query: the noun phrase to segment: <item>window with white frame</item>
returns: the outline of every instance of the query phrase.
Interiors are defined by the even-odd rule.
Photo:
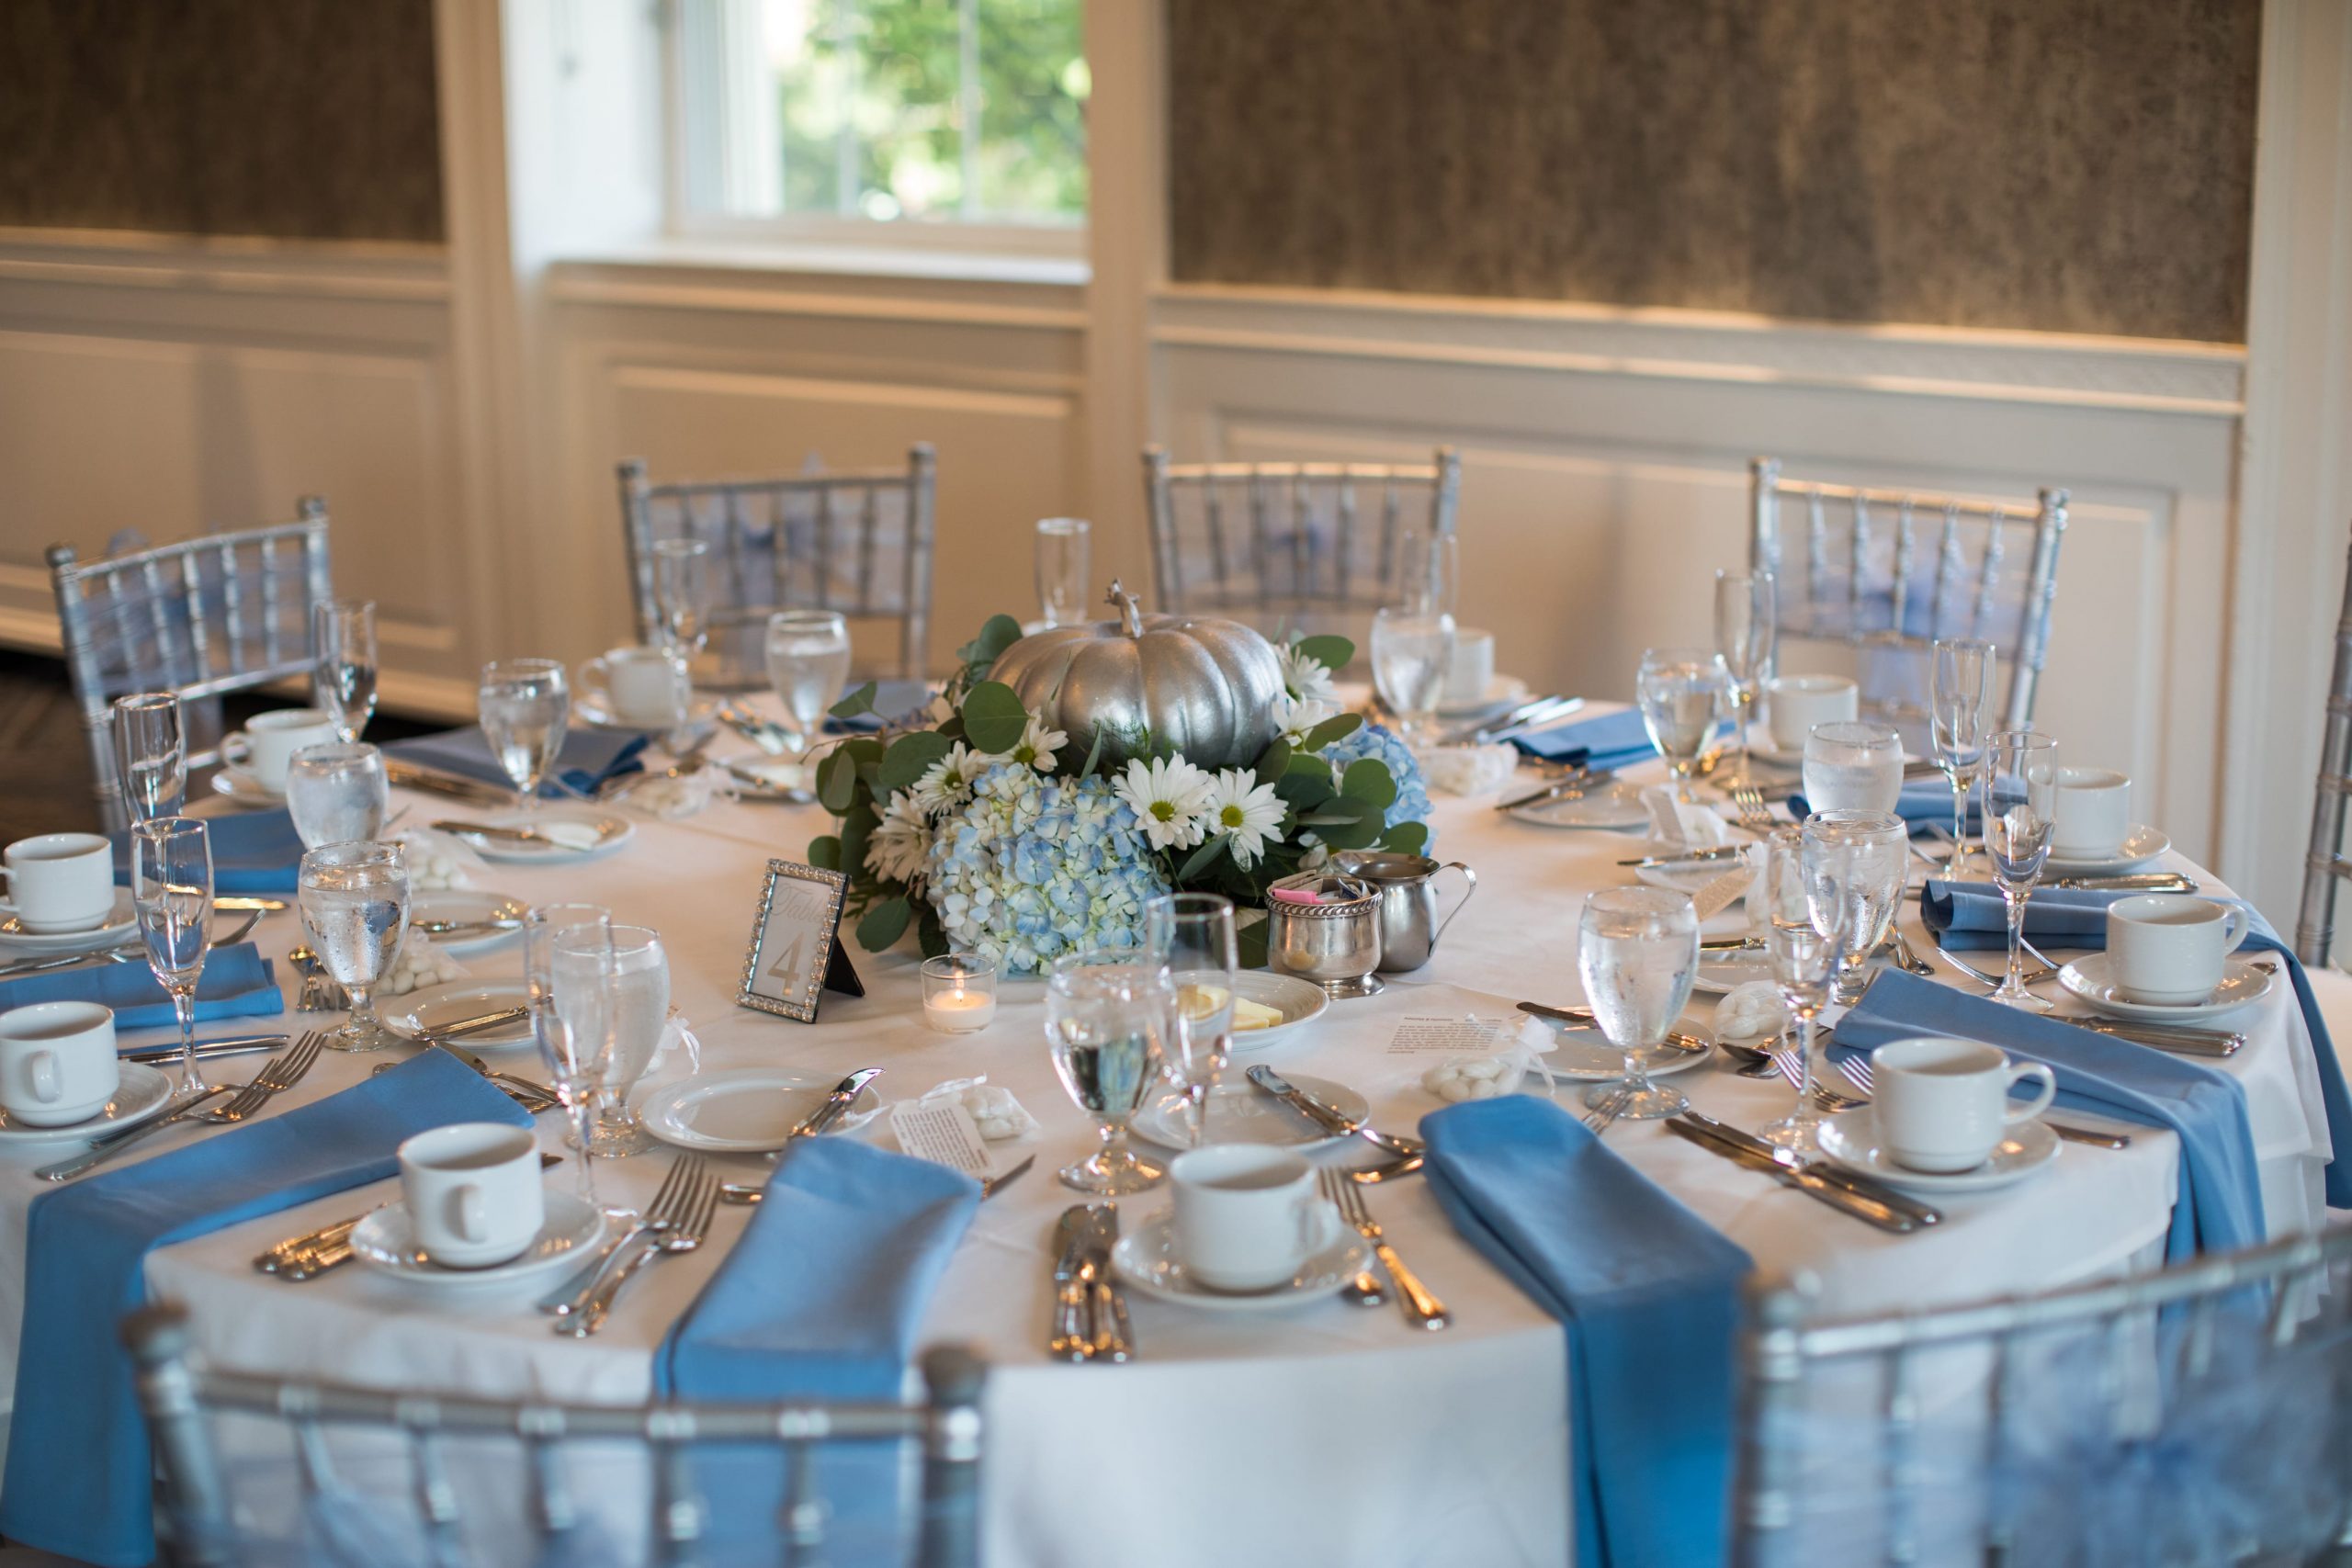
[[[682,231],[891,243],[903,239],[1074,254],[1080,247],[1087,201],[1085,110],[1091,85],[1080,30],[1081,0],[673,0],[674,226]]]

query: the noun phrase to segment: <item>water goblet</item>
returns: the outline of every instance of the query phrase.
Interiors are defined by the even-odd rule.
[[[1056,517],[1038,520],[1035,525],[1035,576],[1043,623],[1046,628],[1080,624],[1089,620],[1090,524],[1082,519]]]
[[[205,962],[214,889],[209,831],[203,820],[168,815],[134,823],[131,830],[130,855],[134,908],[151,972],[168,995],[181,1035],[180,1093],[192,1094],[205,1089],[193,1038],[193,1002]]]
[[[298,908],[309,941],[329,976],[346,988],[352,1000],[347,1024],[326,1036],[327,1049],[368,1053],[390,1045],[398,1040],[378,1020],[372,998],[373,988],[390,969],[400,949],[409,919],[410,887],[402,844],[342,841],[306,849],[298,872]]]
[[[2008,939],[2007,964],[2002,985],[1992,993],[1992,999],[2024,1010],[2048,1013],[2054,1004],[2027,990],[2023,978],[2023,928],[2028,902],[2045,868],[2053,827],[2058,783],[2057,743],[2036,730],[2003,730],[1992,736],[1986,753],[1987,776],[1983,820],[1984,843],[2004,900]]]
[[[598,1086],[608,1068],[612,1040],[608,1032],[591,1036],[573,1029],[555,1002],[555,942],[559,936],[576,927],[602,928],[610,924],[610,912],[602,906],[582,903],[561,903],[531,907],[523,919],[523,960],[527,1005],[537,1047],[572,1125],[567,1143],[575,1149],[584,1148],[589,1141],[589,1121]],[[577,1179],[580,1198],[593,1208],[601,1208],[595,1188],[593,1159],[580,1159]]]
[[[584,1156],[625,1158],[652,1146],[654,1141],[628,1101],[629,1090],[648,1069],[660,1046],[669,1018],[670,976],[667,955],[656,931],[643,927],[605,923],[571,926],[554,934],[551,970],[553,1003],[567,1028],[582,1042],[578,1049],[604,1061],[597,1088],[595,1118],[588,1127]]]
[[[1386,606],[1376,611],[1371,630],[1370,648],[1375,688],[1382,702],[1396,716],[1401,738],[1409,742],[1422,734],[1439,700],[1453,655],[1456,631],[1451,615],[1402,606]]]
[[[315,705],[326,714],[340,740],[348,743],[358,741],[376,708],[379,668],[376,605],[371,600],[329,599],[316,602],[312,608],[313,686]]]
[[[1736,775],[1724,784],[1734,785],[1751,783],[1749,715],[1770,666],[1776,640],[1776,582],[1771,573],[1747,574],[1718,570],[1715,575],[1714,621],[1716,651],[1731,679],[1730,692],[1738,759]]]
[[[1804,751],[1803,778],[1807,803],[1815,811],[1847,810],[1890,813],[1896,808],[1903,783],[1904,757],[1900,733],[1891,725],[1857,719],[1815,725],[1808,736]]]
[[[130,821],[137,822],[180,815],[184,802],[186,785],[184,717],[178,695],[167,692],[135,694],[115,698],[110,711],[117,778]]]
[[[1165,1059],[1168,1072],[1190,1101],[1192,1141],[1196,1147],[1204,1140],[1206,1106],[1229,1059],[1238,958],[1234,905],[1230,898],[1216,894],[1180,893],[1153,897],[1144,907],[1144,951],[1168,968],[1177,989],[1177,1010]]]
[[[380,837],[389,807],[389,786],[384,762],[378,747],[364,743],[336,743],[300,748],[289,760],[286,790],[288,813],[306,850],[323,844],[369,840]]]
[[[1054,1068],[1072,1100],[1097,1121],[1101,1148],[1057,1172],[1061,1182],[1080,1191],[1114,1196],[1142,1190],[1164,1179],[1164,1170],[1137,1157],[1128,1145],[1127,1124],[1161,1073],[1176,1007],[1175,988],[1167,968],[1147,953],[1124,951],[1070,954],[1057,963],[1046,998],[1046,1035]]]
[[[693,704],[691,663],[704,649],[708,635],[710,541],[696,537],[674,537],[657,540],[652,547],[655,640],[674,670],[673,688],[676,703],[673,729],[666,743],[674,753],[687,743],[684,732]]]
[[[526,819],[537,814],[539,788],[563,749],[570,708],[569,682],[561,662],[540,658],[492,661],[481,671],[478,696],[481,725],[493,755],[521,794]]]
[[[1393,603],[1415,615],[1452,617],[1456,611],[1460,573],[1458,536],[1450,530],[1408,527],[1398,540],[1396,558],[1396,592]]]
[[[1778,829],[1765,839],[1763,866],[1747,897],[1765,918],[1765,945],[1775,985],[1796,1023],[1793,1043],[1800,1072],[1795,1100],[1789,1115],[1758,1130],[1757,1136],[1772,1145],[1808,1156],[1817,1153],[1820,1111],[1812,1096],[1815,1021],[1827,1002],[1844,942],[1849,908],[1843,900],[1830,900],[1816,908],[1810,896],[1802,827],[1792,825]]]
[[[820,611],[786,611],[770,616],[765,636],[765,658],[770,681],[785,710],[786,727],[796,761],[804,758],[817,738],[827,710],[840,698],[849,677],[853,651],[845,619],[837,613]]]
[[[1596,1085],[1585,1100],[1596,1109],[1614,1103],[1619,1119],[1645,1120],[1669,1117],[1690,1108],[1686,1098],[1675,1088],[1650,1083],[1643,1054],[1661,1043],[1688,1002],[1696,976],[1699,950],[1699,921],[1690,897],[1676,891],[1645,886],[1602,890],[1587,897],[1579,924],[1578,968],[1588,1003],[1602,1033],[1624,1054],[1626,1067],[1623,1081]]]
[[[1868,963],[1894,925],[1907,885],[1908,826],[1894,813],[1840,809],[1815,812],[1802,825],[1805,885],[1812,920],[1818,932],[1839,935],[1835,999],[1847,1006],[1860,999]]]
[[[1698,649],[1656,649],[1645,651],[1637,674],[1637,703],[1652,743],[1667,762],[1679,800],[1693,801],[1690,782],[1719,721],[1726,715],[1733,679],[1722,660],[1710,651]]]
[[[1935,760],[1950,783],[1954,797],[1954,846],[1946,874],[1954,878],[1961,876],[1967,855],[1966,815],[1969,791],[1982,769],[1991,721],[1996,649],[1989,641],[1947,637],[1933,644],[1930,702],[1930,736]]]

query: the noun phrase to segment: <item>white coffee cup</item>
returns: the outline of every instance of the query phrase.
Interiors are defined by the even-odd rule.
[[[30,1005],[0,1013],[0,1105],[12,1120],[33,1127],[64,1126],[96,1117],[119,1088],[119,1070],[112,1011],[95,1002],[60,1001]]]
[[[2205,1001],[2224,978],[2227,956],[2244,939],[2251,918],[2245,908],[2187,895],[2144,894],[2120,899],[2109,907],[2105,922],[2110,969],[2116,987],[2131,1000],[2157,1004],[2191,1004]]]
[[[1465,705],[1482,702],[1493,683],[1495,672],[1495,649],[1493,633],[1481,629],[1457,628],[1443,693],[1443,701],[1450,705]]]
[[[1778,678],[1768,684],[1769,730],[1777,749],[1789,756],[1800,755],[1814,728],[1824,723],[1856,720],[1859,714],[1859,688],[1849,678],[1826,675],[1791,675]]]
[[[679,666],[662,650],[639,644],[612,649],[581,667],[579,684],[585,694],[601,695],[607,709],[622,724],[659,728],[677,723],[683,705],[684,682]]]
[[[2058,769],[2051,852],[2062,858],[2097,858],[2116,854],[2130,834],[2130,775],[2102,768],[2064,766]]]
[[[468,1122],[434,1129],[405,1140],[397,1149],[405,1204],[418,1247],[431,1262],[457,1268],[483,1268],[512,1260],[532,1245],[545,1224],[545,1200],[536,1141],[528,1131],[493,1122]]]
[[[2000,1048],[1978,1042],[1941,1037],[1923,1037],[1893,1042],[1871,1052],[1878,1133],[1893,1158],[1904,1167],[1928,1173],[1951,1173],[1970,1170],[1984,1163],[2003,1140],[2008,1127],[2041,1115],[2057,1090],[2052,1069],[2041,1063],[2012,1064]],[[2012,1107],[2010,1087],[2031,1077],[2041,1079],[2042,1092],[2026,1107]]]
[[[224,763],[245,772],[271,791],[283,794],[293,752],[309,746],[334,742],[340,739],[327,715],[315,708],[270,710],[252,716],[242,730],[225,736],[220,750]]]
[[[1259,1145],[1225,1145],[1193,1150],[1178,1156],[1170,1166],[1177,1256],[1187,1274],[1210,1289],[1238,1292],[1269,1291],[1292,1280],[1304,1261],[1337,1238],[1340,1222],[1333,1206],[1317,1196],[1314,1169],[1292,1149]]]
[[[112,849],[107,838],[87,833],[52,833],[16,840],[0,852],[0,876],[6,877],[17,919],[28,932],[61,933],[98,929],[105,924],[115,905]]]

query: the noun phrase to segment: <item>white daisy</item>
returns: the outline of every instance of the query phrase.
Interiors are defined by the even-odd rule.
[[[876,829],[869,835],[864,858],[866,868],[886,880],[911,883],[917,880],[923,870],[933,834],[925,811],[908,791],[893,794]]]
[[[1008,760],[1032,767],[1040,773],[1050,773],[1056,764],[1056,752],[1069,742],[1066,732],[1049,728],[1039,715],[1032,713],[1021,739],[1009,754]]]
[[[1115,792],[1135,813],[1152,849],[1190,848],[1201,842],[1205,828],[1204,815],[1212,779],[1204,771],[1180,758],[1149,761],[1132,760],[1114,785]]]
[[[914,800],[928,815],[935,816],[959,806],[969,797],[973,781],[1001,760],[990,754],[972,751],[965,742],[956,741],[948,753],[922,775],[910,791]]]
[[[1250,770],[1223,769],[1208,789],[1207,805],[1209,831],[1225,835],[1237,864],[1246,869],[1255,862],[1269,840],[1277,835],[1285,807],[1271,784],[1259,784]]]
[[[1292,697],[1302,700],[1329,703],[1337,710],[1338,695],[1332,671],[1320,661],[1301,653],[1295,643],[1283,646],[1280,652],[1285,688]]]
[[[1278,728],[1283,739],[1295,747],[1302,743],[1307,732],[1329,718],[1336,716],[1340,710],[1336,703],[1311,698],[1301,698],[1285,695],[1275,700],[1272,709]]]

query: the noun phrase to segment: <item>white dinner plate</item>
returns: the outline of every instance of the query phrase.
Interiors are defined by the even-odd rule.
[[[116,945],[135,936],[137,910],[130,889],[117,888],[108,916],[99,926],[77,931],[57,932],[35,932],[21,928],[13,904],[0,898],[0,951],[30,957],[71,953]]]
[[[1964,1172],[1939,1174],[1914,1170],[1898,1164],[1880,1142],[1875,1125],[1875,1107],[1869,1105],[1823,1119],[1818,1138],[1825,1156],[1837,1166],[1926,1196],[1973,1192],[2004,1188],[2029,1178],[2059,1157],[2061,1140],[2039,1117],[2010,1126],[2003,1141],[1984,1164]]]
[[[209,788],[233,805],[249,809],[263,809],[285,807],[288,797],[282,789],[275,789],[243,768],[224,764],[209,776]]]
[[[1724,995],[1739,985],[1754,981],[1771,981],[1774,977],[1768,953],[1760,949],[1711,954],[1702,951],[1693,987],[1694,993],[1712,996]]]
[[[1622,829],[1646,825],[1650,818],[1640,798],[1640,787],[1621,779],[1576,797],[1562,797],[1510,808],[1509,817],[1543,827],[1578,829]]]
[[[2063,965],[2057,977],[2063,987],[2101,1014],[2126,1021],[2199,1026],[2219,1021],[2269,995],[2275,982],[2271,972],[2262,966],[2234,960],[2225,962],[2223,981],[2204,1001],[2186,1003],[2154,1003],[2135,1000],[2123,995],[2115,982],[2112,954],[2096,952]]]
[[[620,851],[634,838],[636,827],[627,817],[591,808],[560,807],[541,809],[533,817],[511,813],[484,816],[477,819],[488,826],[539,829],[578,841],[559,843],[512,840],[485,836],[457,835],[486,861],[527,864],[574,863],[604,858]]]
[[[384,998],[379,1006],[379,1019],[390,1032],[422,1044],[426,1037],[467,1019],[527,1006],[528,990],[522,981],[484,983],[465,981],[423,988],[403,996]],[[448,1043],[469,1052],[492,1052],[532,1045],[535,1038],[527,1017],[455,1038]]]
[[[1736,869],[1743,869],[1743,860],[1734,858],[1711,862],[1699,862],[1677,866],[1632,868],[1637,880],[1648,886],[1694,896],[1719,877]]]
[[[572,701],[571,715],[588,726],[599,729],[640,732],[664,731],[677,727],[667,723],[646,724],[624,720],[608,706],[605,694],[575,691]],[[688,705],[685,724],[690,727],[708,722],[717,711],[718,698],[706,694],[697,694]]]
[[[1276,1097],[1246,1081],[1219,1083],[1206,1102],[1207,1144],[1259,1144],[1295,1147],[1306,1151],[1343,1145],[1349,1137],[1328,1133]],[[1188,1102],[1182,1094],[1170,1091],[1156,1098],[1133,1117],[1133,1132],[1166,1148],[1183,1149],[1192,1146]],[[1351,1121],[1362,1122],[1369,1118],[1370,1106],[1361,1094],[1334,1081],[1302,1074],[1285,1074],[1287,1080]]]
[[[545,1222],[537,1237],[519,1257],[503,1263],[479,1268],[459,1268],[434,1263],[418,1249],[413,1219],[399,1199],[366,1215],[353,1230],[349,1241],[357,1260],[384,1273],[424,1286],[445,1289],[475,1289],[539,1280],[583,1267],[605,1235],[604,1213],[571,1194],[550,1190],[545,1193]]]
[[[2137,869],[2170,850],[2169,837],[2151,825],[2134,823],[2119,850],[2113,855],[2087,858],[2068,857],[2052,849],[2044,864],[2049,876],[2120,874]]]
[[[64,1126],[39,1127],[22,1123],[0,1111],[0,1146],[27,1147],[89,1141],[104,1134],[119,1131],[150,1120],[164,1111],[172,1099],[172,1075],[142,1063],[121,1061],[118,1091],[96,1116]]]
[[[816,1111],[844,1076],[774,1068],[749,1068],[696,1075],[658,1089],[643,1104],[639,1114],[649,1131],[664,1142],[693,1150],[725,1153],[768,1153],[785,1147],[793,1130]],[[828,1131],[837,1133],[861,1126],[879,1112],[882,1104],[869,1079],[847,1111]]]
[[[1135,1289],[1160,1300],[1213,1312],[1241,1313],[1283,1309],[1330,1298],[1351,1281],[1370,1258],[1370,1246],[1327,1204],[1319,1206],[1320,1244],[1290,1280],[1265,1291],[1248,1292],[1216,1291],[1189,1278],[1175,1252],[1172,1211],[1164,1209],[1144,1218],[1121,1236],[1111,1251],[1112,1269]]]
[[[1298,1039],[1306,1026],[1320,1017],[1329,1005],[1329,996],[1318,986],[1293,976],[1264,970],[1241,970],[1235,972],[1234,989],[1238,996],[1283,1012],[1284,1021],[1260,1029],[1234,1031],[1230,1046],[1234,1055],[1246,1055],[1264,1051]]]
[[[1544,1020],[1554,1026],[1556,1048],[1541,1057],[1541,1066],[1530,1066],[1531,1073],[1548,1071],[1552,1077],[1583,1083],[1620,1079],[1624,1076],[1625,1056],[1597,1027],[1570,1025],[1555,1020]],[[1693,1068],[1713,1058],[1713,1044],[1693,1050],[1668,1042],[1645,1051],[1642,1057],[1648,1077],[1668,1077]],[[1673,1032],[1706,1040],[1708,1030],[1677,1019]]]
[[[413,893],[410,912],[413,931],[417,921],[512,921],[506,928],[468,933],[416,934],[424,936],[437,948],[458,957],[490,952],[518,938],[527,907],[523,901],[505,895],[464,889],[436,889]]]
[[[1471,701],[1442,701],[1434,711],[1439,716],[1450,719],[1471,719],[1493,711],[1503,710],[1525,701],[1529,688],[1525,681],[1518,677],[1498,674],[1491,678],[1484,693]]]

